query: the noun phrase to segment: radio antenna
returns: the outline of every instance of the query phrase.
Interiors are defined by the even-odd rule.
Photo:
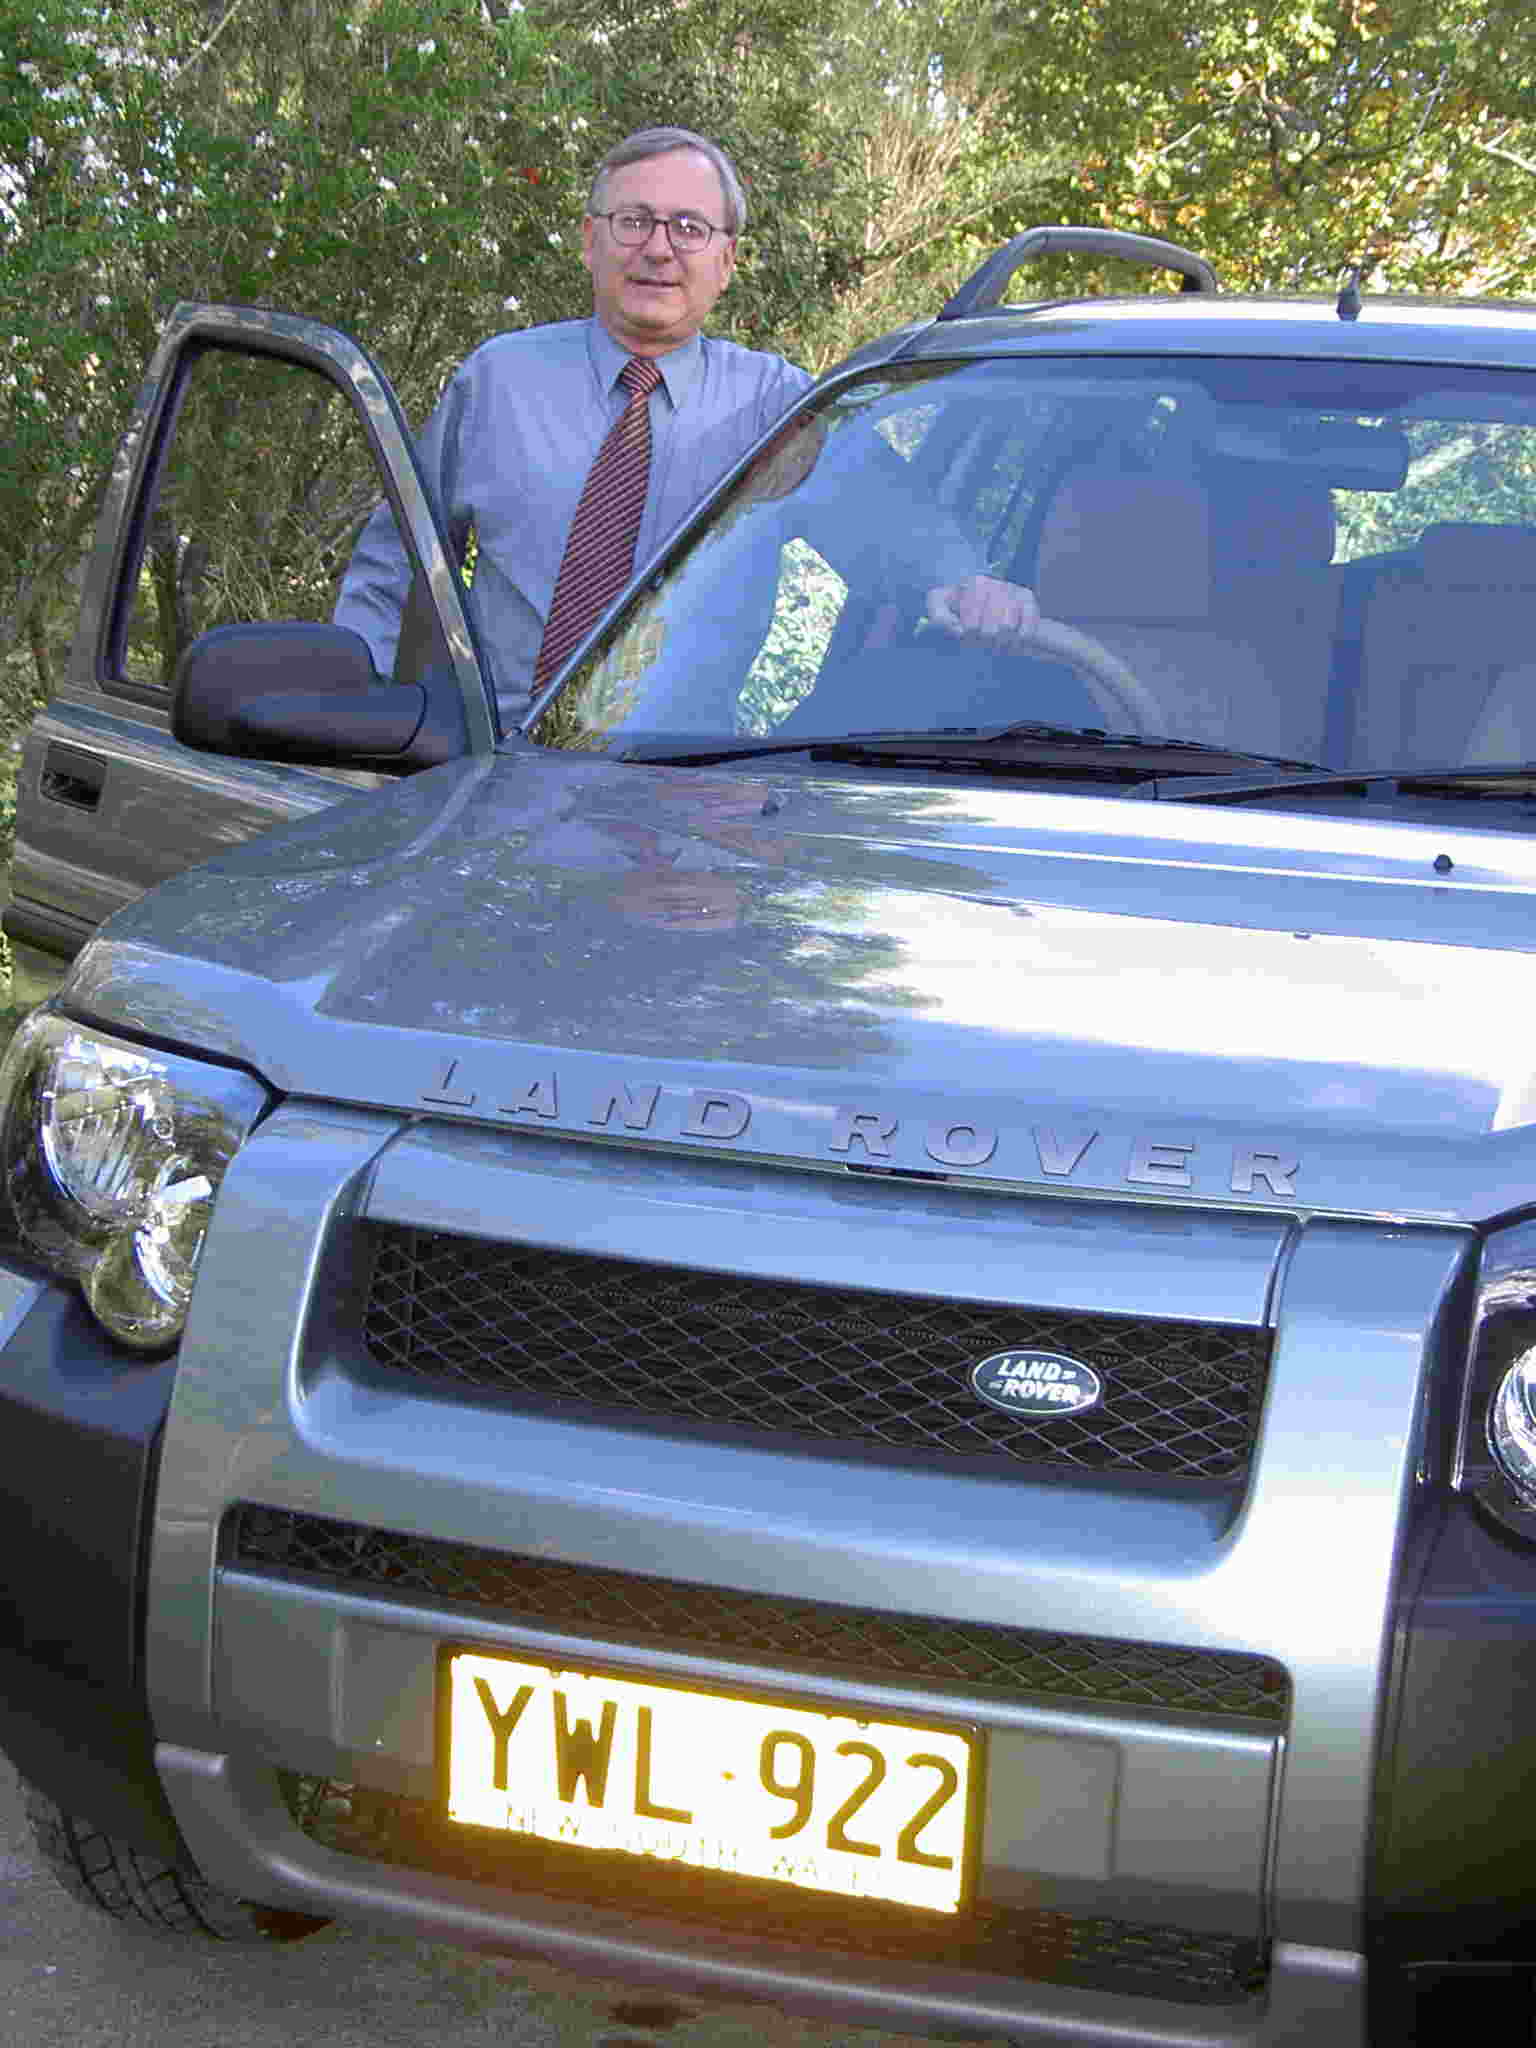
[[[1448,61],[1443,67],[1439,78],[1425,105],[1415,132],[1405,150],[1395,178],[1381,205],[1375,226],[1367,240],[1365,255],[1349,268],[1338,297],[1336,312],[1340,321],[1358,320],[1362,306],[1361,281],[1372,250],[1400,189],[1434,108],[1448,82],[1450,67]]]

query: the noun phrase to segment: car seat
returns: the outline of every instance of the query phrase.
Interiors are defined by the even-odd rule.
[[[1286,734],[1279,695],[1265,666],[1216,603],[1210,495],[1193,479],[1117,471],[1081,471],[1067,476],[1048,506],[1041,531],[1034,585],[1043,614],[1064,621],[1115,653],[1141,680],[1161,707],[1163,734],[1222,745],[1281,752]]]
[[[1351,759],[1361,765],[1427,767],[1475,762],[1507,764],[1536,756],[1536,529],[1516,525],[1439,523],[1426,529],[1405,561],[1380,578],[1367,603],[1362,636],[1362,683]]]

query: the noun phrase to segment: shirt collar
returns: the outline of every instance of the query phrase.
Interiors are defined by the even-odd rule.
[[[702,372],[703,337],[696,333],[686,343],[654,359],[673,410],[683,404]],[[613,338],[596,317],[589,321],[589,354],[599,387],[605,395],[611,393],[631,353]]]

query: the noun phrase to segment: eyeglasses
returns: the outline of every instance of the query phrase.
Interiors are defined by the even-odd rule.
[[[657,226],[664,226],[673,252],[680,254],[699,253],[707,247],[716,233],[728,234],[727,230],[689,213],[658,217],[647,209],[627,208],[594,213],[592,217],[606,220],[616,241],[624,247],[642,247],[648,244]]]

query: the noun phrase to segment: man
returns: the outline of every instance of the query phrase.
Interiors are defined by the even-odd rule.
[[[684,129],[660,128],[635,133],[608,153],[595,173],[582,230],[583,260],[592,280],[593,317],[497,335],[474,352],[453,376],[417,447],[458,548],[475,535],[475,604],[505,716],[519,716],[528,699],[566,542],[593,459],[630,398],[619,377],[632,357],[655,362],[661,381],[649,400],[650,470],[632,555],[642,561],[723,473],[808,386],[811,378],[782,359],[701,334],[703,324],[733,273],[746,204],[734,166],[718,146]],[[391,670],[409,574],[390,511],[382,506],[359,541],[335,610],[336,621],[363,634],[382,674]]]
[[[600,450],[636,400],[630,363],[653,364],[660,378],[643,399],[649,443],[636,529],[625,537],[624,566],[644,560],[715,482],[810,385],[810,376],[781,358],[703,335],[702,327],[733,272],[747,206],[735,168],[719,146],[685,129],[657,128],[637,132],[608,152],[595,172],[582,229],[582,258],[592,281],[593,316],[495,336],[474,352],[453,376],[417,447],[460,554],[474,536],[476,610],[505,720],[514,721],[612,593],[591,609],[591,580],[580,560],[557,591],[568,542],[588,511],[582,497]],[[358,542],[333,616],[367,640],[380,673],[390,674],[410,572],[391,513],[381,505]],[[1029,630],[1031,597],[980,579],[955,591],[955,630]],[[562,623],[545,641],[553,603]],[[587,616],[573,586],[587,585]]]

